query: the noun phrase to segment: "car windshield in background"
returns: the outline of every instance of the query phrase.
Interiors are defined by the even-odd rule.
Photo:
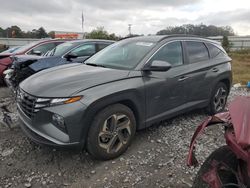
[[[56,47],[52,50],[51,50],[47,56],[61,56],[65,54],[67,52],[73,47],[77,45],[78,44],[74,43],[67,42],[62,44],[61,44]]]
[[[18,51],[16,50],[20,48],[20,46],[15,46],[17,47],[13,47],[0,53],[0,54],[3,53],[1,54],[14,53],[16,51]]]
[[[116,43],[106,48],[102,51],[98,53],[88,60],[87,60],[86,64],[98,65],[101,66],[109,68],[121,69],[130,70],[136,67],[138,64],[145,56],[155,45],[156,44],[152,42],[133,40],[125,40]]]
[[[42,42],[40,41],[34,41],[36,42],[32,42],[23,46],[19,48],[15,51],[13,52],[16,53],[21,53],[28,50],[30,48]]]

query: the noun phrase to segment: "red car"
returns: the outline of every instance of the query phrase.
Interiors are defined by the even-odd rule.
[[[250,110],[250,96],[238,96],[229,106],[229,111],[221,113],[216,114],[207,118],[200,126],[198,126],[192,138],[187,163],[190,166],[199,164],[195,157],[195,144],[198,137],[204,132],[205,128],[214,125],[218,124],[224,127],[224,136],[226,143],[226,145],[219,148],[212,153],[206,160],[201,167],[194,181],[193,188],[214,188],[231,187],[250,188],[250,118],[249,114]]]
[[[42,55],[49,51],[53,49],[58,45],[66,41],[67,40],[58,39],[54,39],[52,40],[41,40],[30,43],[19,48],[12,53],[0,53],[0,84],[1,86],[4,82],[4,77],[3,72],[11,65],[12,61],[12,60],[10,57],[14,55]]]

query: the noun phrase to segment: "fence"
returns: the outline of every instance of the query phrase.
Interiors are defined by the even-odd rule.
[[[36,41],[40,40],[41,39],[37,39],[23,38],[0,38],[0,44],[5,45],[11,48],[12,47],[18,46],[22,46],[30,43]]]
[[[245,49],[249,48],[250,50],[250,36],[230,36],[228,37],[230,44],[231,42],[232,47],[230,48],[233,50]],[[217,36],[219,37],[209,37],[209,38],[217,41],[222,42],[223,37],[221,36]]]
[[[234,50],[250,48],[250,36],[229,36],[228,38],[230,43],[232,44],[232,50]],[[32,42],[40,40],[40,39],[21,38],[20,38],[0,38],[0,44],[5,45],[9,47],[21,46]],[[218,36],[216,37],[209,37],[209,38],[217,41],[222,42],[223,37],[222,36]]]

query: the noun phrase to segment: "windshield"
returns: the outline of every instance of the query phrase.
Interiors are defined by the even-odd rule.
[[[47,54],[47,56],[61,56],[65,54],[67,52],[73,47],[77,45],[78,44],[74,43],[67,42],[62,44],[61,44],[56,47]]]
[[[32,47],[40,43],[42,41],[37,41],[30,43],[23,46],[22,46],[13,52],[17,53],[20,53],[25,52]]]
[[[121,69],[130,70],[136,67],[138,64],[143,58],[155,45],[155,43],[143,41],[133,40],[127,39],[129,40],[124,40],[111,45],[95,55],[93,57],[86,61],[86,64],[93,64],[105,67]]]
[[[15,46],[17,47],[13,47],[9,49],[2,52],[1,53],[5,54],[9,53],[13,53],[14,52],[19,48],[21,47],[19,46]]]

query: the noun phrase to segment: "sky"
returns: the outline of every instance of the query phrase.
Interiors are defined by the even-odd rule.
[[[184,24],[198,24],[202,23],[207,25],[212,24],[218,26],[232,26],[237,35],[250,35],[250,0],[159,0],[74,0],[0,0],[0,27],[5,28],[14,25],[18,25],[23,30],[28,30],[37,29],[42,26],[48,31],[71,31],[82,32],[81,19],[82,11],[84,16],[84,31],[89,32],[97,27],[103,27],[110,33],[115,33],[116,35],[125,36],[128,34],[128,24],[132,24],[132,34],[155,34],[156,32],[169,26],[178,26]]]

